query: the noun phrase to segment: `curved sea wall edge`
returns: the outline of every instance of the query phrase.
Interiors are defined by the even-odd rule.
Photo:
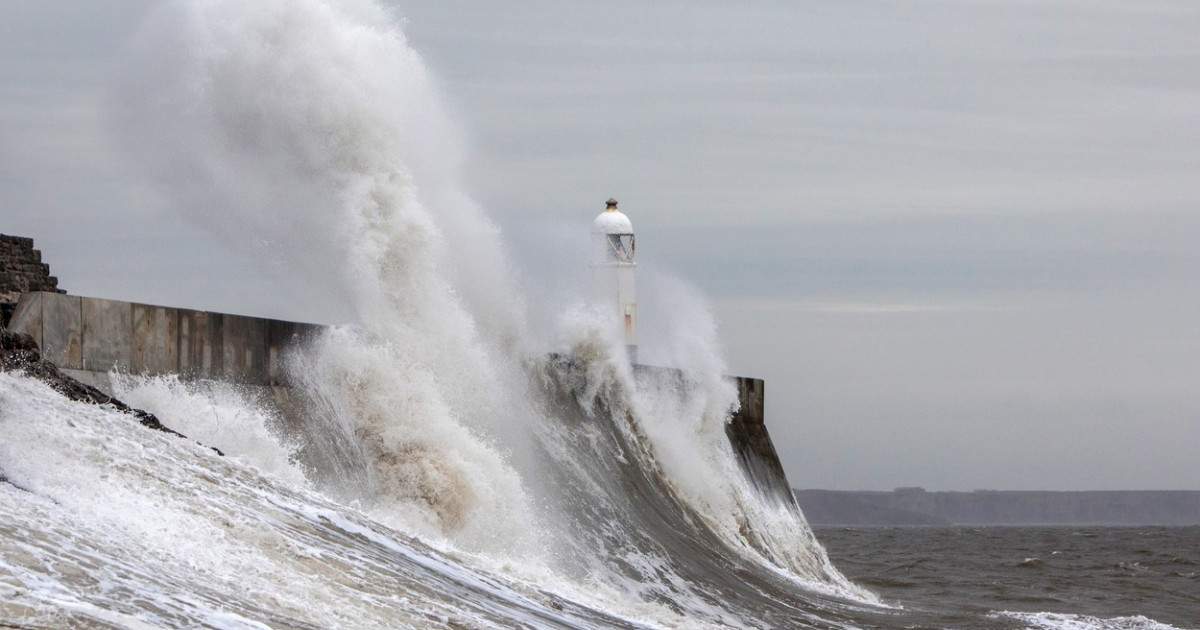
[[[113,392],[110,370],[149,375],[175,374],[181,378],[223,381],[259,390],[265,399],[272,400],[285,414],[294,401],[284,364],[284,356],[324,330],[322,325],[120,301],[43,291],[22,293],[7,324],[10,331],[29,335],[40,349],[42,358],[57,367],[62,374],[110,396]],[[760,492],[794,506],[794,497],[764,421],[765,382],[758,378],[730,376],[738,390],[739,406],[726,425],[726,434],[746,475]],[[635,366],[636,370],[668,370],[672,368]]]

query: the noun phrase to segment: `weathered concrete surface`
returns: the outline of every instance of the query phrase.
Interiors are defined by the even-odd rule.
[[[214,349],[223,347],[222,322],[220,314],[182,309],[178,309],[179,329],[179,374],[191,378],[200,378],[223,373],[223,351],[218,352]]]
[[[45,293],[35,292],[19,296],[19,301],[16,305],[8,325],[9,331],[30,335],[36,345],[40,347],[42,343],[42,328],[43,324],[42,309],[42,303]]]
[[[9,330],[29,335],[42,351],[44,357],[59,367],[77,369],[82,368],[82,352],[83,322],[81,298],[57,293],[38,292],[24,294],[14,309],[9,326]]]
[[[134,373],[158,374],[173,373],[179,369],[179,315],[177,309],[133,303],[132,308],[133,344],[130,371]]]
[[[117,367],[127,370],[131,367],[133,338],[132,321],[132,303],[92,298],[82,299],[83,327],[83,357],[81,369],[104,372]],[[43,326],[43,334],[48,338],[48,319]]]
[[[44,357],[58,366],[78,369],[82,367],[82,331],[83,325],[81,301],[79,297],[44,292],[41,302],[42,314],[42,341],[40,346]]]
[[[765,380],[748,377],[732,377],[737,387],[740,406],[726,426],[726,434],[739,458],[748,477],[760,491],[789,503],[793,501],[791,488],[765,424]]]
[[[323,328],[319,325],[48,293],[24,293],[13,319],[14,327],[46,341],[67,375],[100,391],[112,392],[108,371],[113,368],[137,374],[177,374],[186,379],[209,379],[236,383],[261,390],[262,397],[274,400],[282,409],[296,404],[289,393],[284,357],[289,349],[304,343]],[[764,424],[764,383],[761,379],[730,377],[737,386],[740,404],[725,431],[750,480],[763,493],[793,504],[790,487]],[[664,378],[682,378],[682,371],[635,365],[637,372],[656,374]]]
[[[73,370],[74,377],[102,388],[108,387],[107,371],[113,368],[136,374],[178,374],[185,378],[219,380],[262,387],[287,385],[284,356],[288,349],[302,343],[322,328],[317,325],[50,293],[27,293],[22,296],[13,317],[13,329],[30,334],[36,342],[44,342],[50,350],[46,356],[62,369]]]
[[[222,348],[224,372],[223,378],[236,382],[258,385],[265,385],[269,383],[269,371],[267,360],[269,352],[268,336],[269,325],[267,320],[235,315],[222,315],[224,332]]]

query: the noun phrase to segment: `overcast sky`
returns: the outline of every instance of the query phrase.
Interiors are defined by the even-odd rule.
[[[819,3],[469,2],[396,2],[410,39],[431,66],[471,146],[466,181],[472,194],[495,218],[533,285],[563,234],[581,232],[609,195],[618,197],[637,228],[643,269],[667,270],[701,288],[713,302],[732,370],[767,378],[767,421],[794,486],[881,490],[909,484],[941,489],[1200,489],[1200,21],[1195,2],[825,2]],[[116,151],[102,111],[122,46],[153,2],[51,3],[18,0],[6,4],[0,24],[0,232],[34,236],[68,292],[302,319],[320,319],[270,290],[270,273],[181,221]]]

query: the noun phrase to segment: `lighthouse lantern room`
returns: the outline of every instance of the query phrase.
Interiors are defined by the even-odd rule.
[[[636,361],[636,342],[637,312],[635,278],[636,260],[636,241],[631,222],[627,216],[619,210],[617,200],[609,198],[606,203],[606,209],[597,216],[592,225],[594,284],[597,298],[602,303],[612,304],[622,322],[624,339],[630,361]]]

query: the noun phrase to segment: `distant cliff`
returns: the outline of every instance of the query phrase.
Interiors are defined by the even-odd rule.
[[[1024,525],[1047,524],[1080,525],[1200,525],[1200,491],[1014,491],[930,492],[920,488],[899,488],[891,492],[867,491],[796,490],[795,495],[809,522],[815,525]]]

